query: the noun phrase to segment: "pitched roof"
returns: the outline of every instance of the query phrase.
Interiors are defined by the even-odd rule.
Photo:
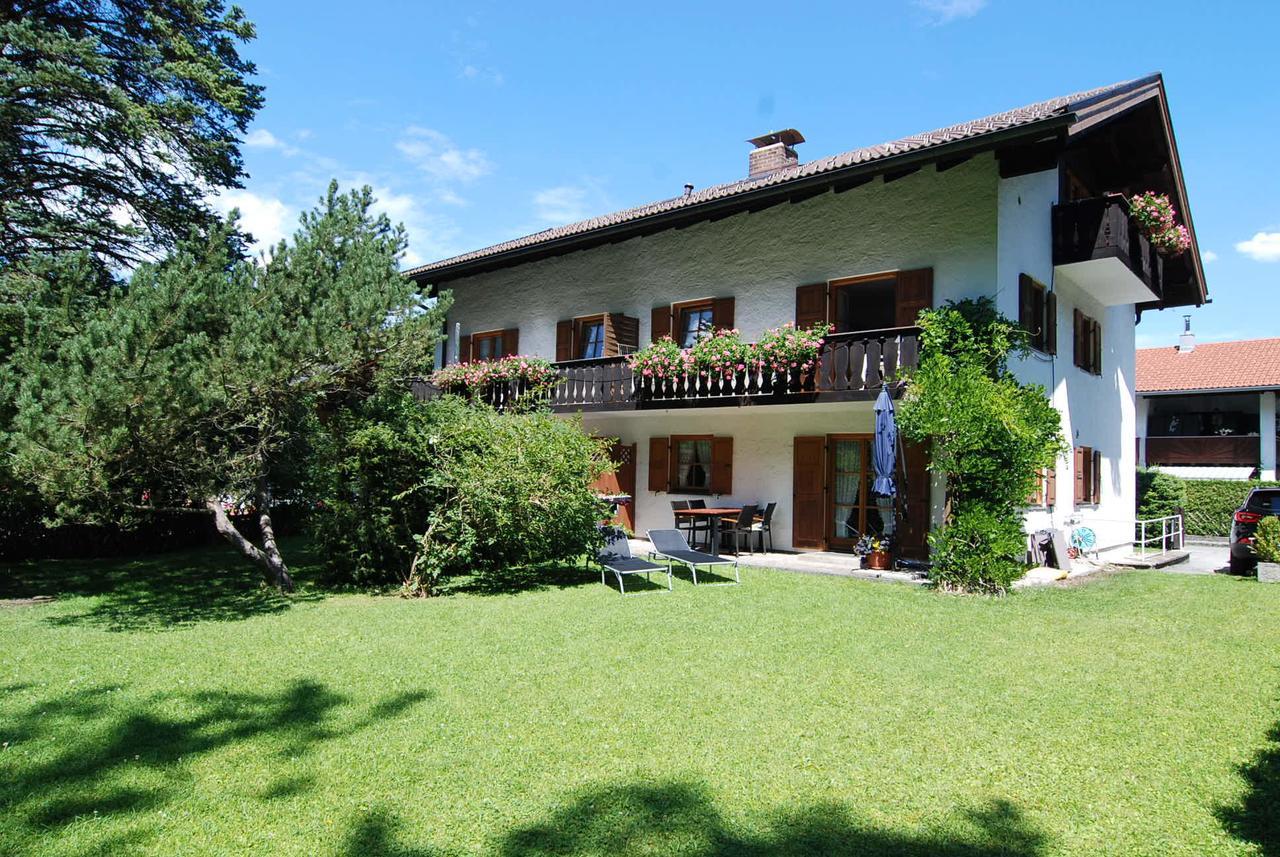
[[[897,158],[938,149],[938,155],[967,144],[978,145],[995,136],[1055,120],[1064,124],[1086,113],[1102,119],[1130,100],[1162,87],[1159,73],[1140,78],[1051,99],[944,128],[787,167],[763,176],[712,186],[694,192],[543,231],[407,270],[406,275],[412,277],[445,273],[481,260],[513,254],[540,245],[563,243],[607,229],[658,218],[728,199],[798,184],[817,177],[830,176],[833,180],[845,172],[880,163],[887,171]]]
[[[1175,347],[1140,349],[1136,352],[1136,389],[1138,393],[1233,389],[1280,388],[1280,338],[1263,339],[1199,344],[1190,352],[1181,352]]]

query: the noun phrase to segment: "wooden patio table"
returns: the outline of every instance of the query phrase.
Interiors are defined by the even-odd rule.
[[[735,518],[741,513],[742,507],[738,507],[715,507],[673,510],[674,515],[678,518],[682,516],[693,518],[708,518],[710,522],[709,538],[710,548],[713,553],[719,549],[719,531],[721,518]]]

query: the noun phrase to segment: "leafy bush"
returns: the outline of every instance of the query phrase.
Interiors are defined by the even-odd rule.
[[[608,514],[590,485],[610,465],[602,442],[584,434],[579,424],[542,413],[501,413],[450,395],[425,404],[399,393],[382,396],[331,427],[328,443],[317,458],[312,490],[322,501],[313,519],[315,536],[324,551],[331,577],[361,585],[398,583],[414,594],[434,594],[445,577],[463,574],[494,577],[539,564],[576,558],[594,544],[597,522]]]
[[[1000,315],[989,298],[953,303],[921,313],[922,357],[898,412],[900,430],[911,440],[931,443],[930,471],[945,475],[948,516],[940,532],[931,536],[935,576],[943,587],[1001,594],[1025,571],[1026,537],[1022,530],[1020,510],[1034,486],[1037,470],[1053,466],[1064,449],[1060,417],[1041,386],[1021,383],[1007,371],[1007,355],[1025,348],[1026,334],[1010,320]]]
[[[1023,576],[1027,570],[1026,555],[1027,542],[1020,514],[1006,510],[997,511],[979,506],[960,509],[943,527],[929,534],[932,565],[931,577],[944,589],[1000,595],[1005,594],[1016,580]]]
[[[1228,536],[1233,513],[1241,506],[1252,489],[1260,487],[1280,487],[1280,482],[1181,479],[1186,496],[1184,507],[1186,532],[1193,535]]]
[[[1255,549],[1258,559],[1263,562],[1272,563],[1280,563],[1280,518],[1272,516],[1267,516],[1260,521],[1255,531]]]
[[[1139,469],[1137,476],[1137,515],[1139,519],[1151,519],[1171,516],[1184,508],[1186,501],[1186,492],[1183,481],[1177,477],[1157,470]]]

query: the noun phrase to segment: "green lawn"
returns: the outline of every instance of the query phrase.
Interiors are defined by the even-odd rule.
[[[234,557],[216,552],[167,556],[131,563],[49,563],[0,570],[0,597],[36,594],[65,581],[55,603],[0,610],[0,854],[459,854],[926,855],[996,857],[1066,854],[1280,854],[1280,589],[1245,580],[1133,572],[1066,588],[1022,593],[1000,601],[946,596],[903,586],[747,570],[742,587],[698,588],[678,580],[675,593],[623,599],[584,574],[518,594],[461,594],[431,601],[314,592],[289,601],[259,591]]]

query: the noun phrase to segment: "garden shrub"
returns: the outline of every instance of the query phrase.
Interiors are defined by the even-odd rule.
[[[1186,492],[1183,481],[1176,476],[1152,469],[1140,469],[1137,474],[1137,515],[1139,519],[1151,519],[1171,516],[1182,510],[1186,502]]]
[[[1041,386],[1022,383],[1007,371],[1008,355],[1026,350],[1026,332],[998,313],[989,298],[956,302],[921,313],[921,359],[898,413],[902,434],[913,441],[931,443],[930,470],[946,477],[947,505],[943,528],[930,536],[935,579],[946,588],[1002,594],[1026,569],[1027,540],[1022,528],[1021,509],[1035,484],[1036,471],[1053,466],[1065,447],[1061,434],[1061,419]]]
[[[929,534],[932,565],[931,576],[942,588],[963,591],[1001,595],[1006,593],[1015,581],[1025,575],[1027,542],[1020,514],[1006,510],[994,510],[977,506],[960,508],[941,528]]]
[[[1263,518],[1259,523],[1255,531],[1255,550],[1259,561],[1270,563],[1280,563],[1280,517],[1269,516]]]
[[[574,559],[595,544],[597,522],[607,515],[590,484],[610,465],[602,442],[584,434],[579,424],[543,412],[505,413],[449,395],[425,404],[406,394],[382,394],[349,414],[335,419],[317,458],[310,488],[319,501],[312,527],[333,579],[360,585],[399,584],[415,594],[434,594],[443,578],[463,574],[493,577],[544,563]]]

